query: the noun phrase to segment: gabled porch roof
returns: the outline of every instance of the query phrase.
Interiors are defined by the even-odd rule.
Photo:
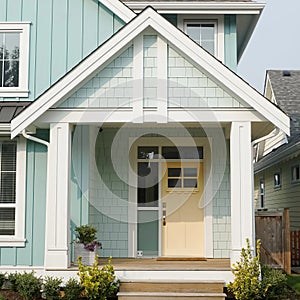
[[[110,39],[68,73],[42,95],[24,111],[12,121],[11,128],[13,138],[33,123],[50,108],[60,103],[70,96],[73,92],[94,76],[96,72],[108,62],[111,58],[122,50],[136,37],[147,28],[151,27],[171,45],[183,53],[192,60],[195,65],[200,67],[213,77],[215,81],[226,87],[239,99],[245,102],[257,112],[262,120],[267,120],[289,135],[289,118],[279,109],[214,57],[193,41],[181,31],[176,28],[150,7],[149,7],[141,13],[125,26]]]

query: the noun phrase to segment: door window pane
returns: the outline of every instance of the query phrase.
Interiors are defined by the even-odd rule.
[[[142,162],[144,163],[138,163],[138,207],[157,207],[158,205],[158,163]]]
[[[180,177],[181,175],[181,168],[168,168],[168,177]]]
[[[184,188],[195,188],[199,187],[197,185],[197,179],[184,179]]]
[[[182,179],[168,179],[168,188],[181,188],[182,185],[181,180]]]
[[[197,168],[184,168],[184,177],[197,177]]]

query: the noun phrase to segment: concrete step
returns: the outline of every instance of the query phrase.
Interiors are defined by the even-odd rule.
[[[226,294],[222,293],[179,293],[157,292],[119,292],[118,295],[118,299],[121,300],[155,300],[159,299],[164,300],[171,300],[175,299],[182,300],[194,300],[198,299],[219,300],[225,300]]]
[[[136,280],[137,281],[121,281],[120,286],[120,292],[170,292],[177,293],[175,292],[182,293],[223,293],[224,282],[220,281],[202,281],[172,280],[168,281],[164,280],[159,281],[147,280],[140,281]]]

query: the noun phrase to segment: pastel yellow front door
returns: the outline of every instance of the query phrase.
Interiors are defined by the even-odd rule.
[[[163,217],[162,224],[162,256],[189,257],[204,257],[204,224],[203,193],[203,162],[168,162],[163,164],[162,169],[163,173],[162,182],[162,213]]]

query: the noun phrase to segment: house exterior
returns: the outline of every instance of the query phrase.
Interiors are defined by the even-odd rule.
[[[287,71],[277,70],[271,70],[266,73],[265,96],[280,107],[291,119],[291,134],[288,138],[283,132],[277,132],[275,136],[267,140],[263,144],[259,145],[261,155],[255,165],[255,188],[256,208],[263,209],[280,209],[289,208],[290,218],[290,227],[291,231],[299,231],[300,227],[300,207],[298,199],[299,191],[299,145],[300,141],[299,134],[299,120],[300,113],[299,109],[300,97],[300,70]]]
[[[236,67],[264,6],[260,3],[249,1],[171,1],[63,0],[40,1],[30,0],[0,0],[0,36],[2,40],[0,97],[1,101],[1,141],[0,270],[33,269],[48,273],[68,269],[73,261],[72,245],[75,225],[90,224],[98,228],[98,237],[103,245],[100,255],[126,258],[149,257],[212,258],[230,258],[232,263],[237,262],[247,237],[253,247],[254,235],[254,221],[252,161],[252,143],[277,128],[289,135],[289,117],[235,74]],[[117,274],[126,279],[156,276],[160,278],[183,277],[180,272],[135,273],[125,272]],[[190,274],[198,278],[231,279],[231,272],[225,270]]]

